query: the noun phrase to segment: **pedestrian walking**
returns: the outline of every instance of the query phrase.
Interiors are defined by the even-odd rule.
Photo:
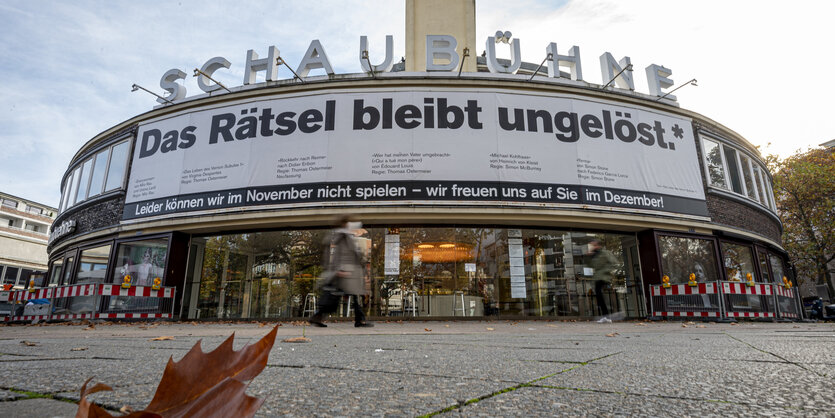
[[[308,322],[315,326],[326,327],[323,321],[325,315],[335,312],[341,298],[345,295],[352,296],[352,302],[355,318],[355,327],[372,327],[373,323],[366,321],[364,310],[360,302],[365,292],[363,257],[358,248],[355,237],[362,227],[362,223],[357,221],[350,216],[345,215],[338,218],[336,227],[332,232],[323,256],[323,266],[325,271],[320,279],[320,295],[317,310]]]
[[[595,293],[596,301],[602,317],[598,322],[612,322],[609,318],[609,311],[604,293],[605,289],[611,285],[617,260],[611,252],[603,248],[602,243],[599,239],[593,239],[589,244],[591,258],[589,264],[593,271],[593,277],[595,288]]]

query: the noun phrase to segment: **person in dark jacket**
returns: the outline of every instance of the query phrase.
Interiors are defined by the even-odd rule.
[[[325,315],[335,312],[343,295],[352,296],[352,302],[355,318],[355,327],[373,327],[372,323],[366,321],[364,312],[360,301],[365,293],[365,279],[363,263],[363,257],[357,246],[355,236],[363,225],[349,216],[341,216],[337,222],[337,228],[333,230],[328,245],[325,245],[325,252],[323,259],[324,272],[321,279],[319,304],[317,312],[307,321],[313,325],[321,327],[328,326],[322,322]]]
[[[611,252],[603,248],[602,242],[598,239],[594,239],[589,243],[591,258],[588,265],[593,269],[593,278],[595,285],[595,297],[602,316],[600,322],[612,322],[608,317],[610,313],[607,305],[606,298],[604,293],[606,288],[611,285],[614,276],[617,260]]]

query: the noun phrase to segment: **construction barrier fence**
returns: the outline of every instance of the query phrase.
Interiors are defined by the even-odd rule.
[[[9,308],[0,311],[0,319],[7,322],[20,321],[34,321],[90,319],[173,318],[175,287],[160,287],[156,289],[149,286],[132,286],[124,289],[120,285],[104,284],[79,284],[73,285],[0,292],[0,303],[9,303]]]
[[[699,317],[723,319],[750,318],[769,319],[801,319],[800,308],[796,290],[779,284],[728,282],[717,281],[704,283],[655,285],[651,285],[651,311],[653,317]]]

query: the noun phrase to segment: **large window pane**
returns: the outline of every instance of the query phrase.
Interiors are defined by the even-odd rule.
[[[69,197],[69,192],[73,178],[71,174],[64,186],[59,207],[59,213],[62,213],[66,208],[68,203]]]
[[[76,201],[75,199],[77,194],[76,193],[79,177],[80,177],[81,167],[77,167],[74,171],[71,177],[70,182],[70,186],[66,208],[72,206]]]
[[[86,199],[90,175],[92,167],[92,160],[88,160],[83,163],[81,173],[81,178],[78,186],[78,190],[76,196],[76,202],[80,202]]]
[[[658,241],[662,267],[662,275],[667,275],[670,279],[670,283],[688,283],[690,273],[695,274],[697,281],[702,282],[719,281],[718,264],[716,260],[714,242],[711,240],[685,237],[667,236],[659,236]]]
[[[741,194],[743,193],[740,177],[739,168],[737,162],[737,154],[736,150],[730,147],[723,145],[726,160],[728,169],[728,175],[730,179],[731,187],[734,192]]]
[[[724,260],[724,264],[727,280],[748,281],[747,275],[750,274],[754,281],[763,281],[756,277],[755,264],[751,247],[732,243],[722,242],[721,244]]]
[[[766,205],[773,210],[776,210],[773,198],[773,193],[767,172],[764,168],[761,171],[761,173],[763,178],[763,182],[765,195],[764,203],[767,201]]]
[[[90,189],[88,195],[91,197],[99,194],[102,192],[109,156],[109,148],[96,154],[93,167],[90,184]]]
[[[761,203],[766,206],[768,206],[768,200],[767,195],[764,188],[760,168],[758,165],[754,164],[754,176],[757,190],[761,197]]]
[[[152,286],[154,278],[160,277],[164,281],[164,272],[168,243],[168,238],[146,240],[119,244],[116,261],[111,282],[116,283],[122,283],[125,275],[130,275],[132,285],[137,286]]]
[[[122,187],[127,162],[129,143],[128,141],[112,146],[112,151],[110,157],[110,161],[105,188],[105,191],[116,189]]]
[[[63,259],[58,259],[53,262],[49,283],[50,286],[56,286],[60,284],[61,278],[63,274]]]
[[[119,284],[123,283],[125,276],[130,276],[132,286],[153,286],[155,277],[160,279],[165,286],[165,270],[168,247],[168,238],[163,238],[153,239],[118,244],[115,262],[111,279],[111,283]],[[109,311],[130,311],[135,312],[139,311],[156,312],[160,306],[159,298],[123,297],[111,297],[106,306]]]
[[[703,139],[704,150],[706,163],[706,167],[709,183],[711,186],[720,187],[726,189],[728,188],[725,177],[725,173],[722,158],[721,149],[718,143],[707,139]]]
[[[772,276],[772,280],[774,283],[783,284],[783,277],[786,276],[783,266],[783,262],[781,258],[773,254],[769,254],[769,263],[771,268]]]
[[[4,273],[3,278],[3,284],[7,284],[14,285],[17,283],[18,274],[20,270],[18,267],[7,266]]]
[[[109,244],[104,246],[88,249],[81,251],[78,269],[74,284],[103,283],[107,281],[105,276],[108,265],[111,247]],[[98,296],[78,296],[71,298],[67,306],[69,313],[76,314],[98,312],[98,305],[97,307]]]
[[[757,192],[752,171],[750,160],[746,155],[740,154],[741,166],[740,168],[744,182],[748,197],[756,201],[759,201],[759,196]]]

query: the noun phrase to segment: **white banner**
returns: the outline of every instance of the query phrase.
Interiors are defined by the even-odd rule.
[[[385,90],[377,89],[257,100],[178,114],[144,124],[139,128],[127,193],[125,219],[222,208],[269,205],[310,205],[324,202],[349,204],[399,201],[411,203],[486,203],[546,206],[560,204],[627,208],[707,216],[691,120],[640,108],[567,96],[456,89],[430,89]]]

